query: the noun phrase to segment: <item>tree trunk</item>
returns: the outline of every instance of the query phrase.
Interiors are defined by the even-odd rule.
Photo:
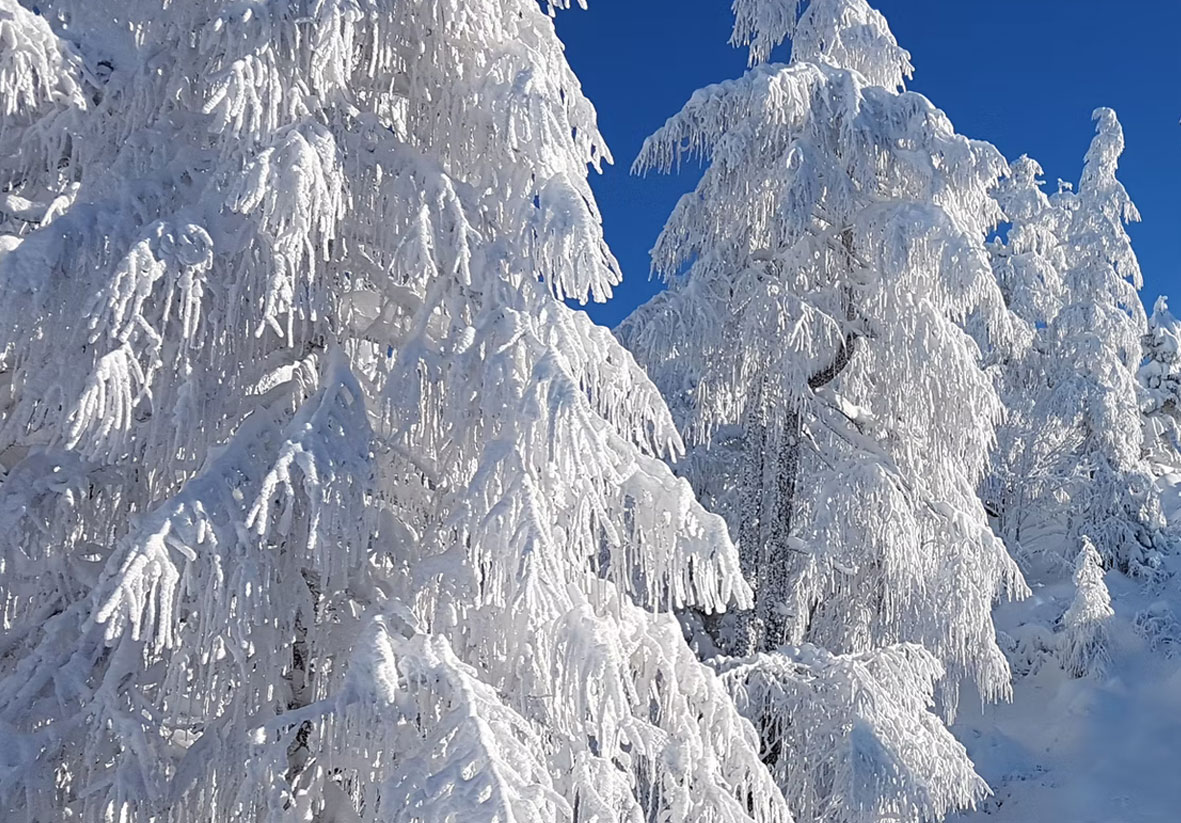
[[[764,421],[762,428],[763,449],[762,456],[764,462],[773,448],[775,462],[774,493],[770,497],[764,493],[763,484],[770,482],[764,473],[759,479],[757,498],[764,501],[757,548],[746,548],[744,535],[742,551],[745,556],[756,552],[759,556],[753,578],[744,564],[744,572],[755,588],[755,622],[759,629],[757,651],[773,651],[787,640],[792,545],[791,541],[796,492],[802,454],[802,404],[797,404],[783,412],[775,443],[769,442],[772,433]],[[811,375],[808,381],[808,390],[815,391],[831,383],[846,369],[854,354],[856,335],[850,329],[829,363]],[[851,231],[847,229],[841,233],[847,271],[852,273],[854,265]],[[853,285],[847,285],[843,291],[845,319],[851,324],[855,318]]]
[[[782,410],[780,424],[773,425],[772,393],[764,381],[747,411],[741,472],[741,518],[738,537],[740,562],[743,575],[754,591],[755,608],[730,617],[733,636],[725,638],[726,616],[708,616],[704,623],[716,646],[726,654],[741,657],[760,652],[771,652],[788,640],[788,597],[790,586],[793,517],[802,453],[803,403],[788,400],[794,407]],[[815,391],[834,381],[848,366],[854,354],[857,335],[850,329],[828,363],[810,376],[807,389]],[[851,230],[845,229],[841,235],[847,273],[853,273],[855,265]],[[843,293],[845,318],[850,324],[856,319],[853,285],[845,285]]]
[[[779,434],[776,453],[775,492],[772,502],[775,510],[768,522],[758,574],[756,613],[762,628],[762,651],[773,651],[786,641],[787,625],[786,603],[789,586],[792,522],[801,455],[800,440],[801,415],[797,408],[785,413]]]

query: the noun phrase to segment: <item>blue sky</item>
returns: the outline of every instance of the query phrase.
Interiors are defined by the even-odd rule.
[[[902,45],[911,51],[916,72],[910,86],[947,112],[960,133],[994,143],[1011,160],[1025,152],[1041,162],[1052,189],[1058,177],[1076,182],[1092,132],[1090,114],[1098,105],[1115,107],[1124,125],[1128,144],[1120,174],[1144,219],[1130,230],[1147,280],[1143,295],[1149,305],[1159,293],[1171,294],[1174,308],[1181,308],[1181,40],[1181,0],[1134,0],[1118,3],[1083,0],[875,0]],[[623,267],[624,282],[610,303],[588,307],[595,320],[612,326],[659,287],[649,280],[648,251],[679,196],[693,187],[697,175],[633,177],[628,170],[643,140],[681,107],[695,88],[743,73],[746,53],[727,45],[732,17],[727,0],[589,0],[589,11],[559,12],[557,26],[569,60],[598,111],[600,127],[617,162],[591,181],[602,210],[607,239]]]

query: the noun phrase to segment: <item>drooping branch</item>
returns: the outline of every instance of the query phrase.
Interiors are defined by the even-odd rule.
[[[846,335],[833,360],[825,367],[811,376],[808,381],[809,388],[815,391],[831,383],[849,364],[855,351],[855,346],[858,335],[850,331]]]

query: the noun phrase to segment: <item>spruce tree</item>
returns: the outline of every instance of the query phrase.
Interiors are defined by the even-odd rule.
[[[5,820],[330,821],[788,821],[787,807],[758,756],[757,739],[713,672],[695,659],[669,610],[693,607],[710,613],[751,603],[725,528],[660,461],[681,447],[667,409],[629,353],[562,299],[604,299],[618,279],[585,174],[609,157],[547,14],[531,0],[325,0],[260,3],[46,0],[35,10],[0,0],[0,102],[5,158],[0,298],[0,596],[5,641],[0,649],[0,814]]]
[[[1145,451],[1156,473],[1174,471],[1181,463],[1181,326],[1168,308],[1167,297],[1161,296],[1156,299],[1143,340],[1142,362],[1138,374],[1140,383],[1146,394],[1143,404],[1144,420]]]
[[[1110,108],[1094,112],[1097,128],[1077,191],[1064,183],[1052,198],[1042,197],[1036,177],[1015,175],[1001,201],[1012,224],[1007,241],[994,249],[994,262],[1011,308],[1024,319],[1032,341],[1027,352],[1006,364],[1001,382],[1010,420],[1001,433],[995,476],[1001,531],[1019,552],[1042,555],[1049,553],[1068,563],[1074,546],[1090,538],[1107,567],[1115,566],[1135,576],[1154,577],[1170,541],[1146,451],[1141,419],[1143,392],[1138,379],[1146,317],[1138,293],[1143,279],[1124,224],[1140,217],[1116,174],[1124,143],[1122,128]],[[1012,188],[1024,189],[1024,196],[1013,196]]]
[[[1074,677],[1103,674],[1109,662],[1109,653],[1107,647],[1107,622],[1114,616],[1109,593],[1103,578],[1103,568],[1100,556],[1093,543],[1085,537],[1076,558],[1073,577],[1075,595],[1069,607],[1062,616],[1062,629],[1060,654],[1063,668]]]

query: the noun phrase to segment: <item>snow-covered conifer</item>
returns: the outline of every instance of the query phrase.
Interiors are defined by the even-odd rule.
[[[1150,467],[1143,454],[1140,388],[1137,377],[1146,318],[1138,293],[1143,278],[1124,223],[1140,217],[1116,174],[1124,143],[1123,131],[1113,110],[1102,108],[1093,113],[1097,126],[1077,192],[1065,189],[1054,198],[1064,213],[1064,305],[1046,326],[1046,380],[1050,393],[1048,407],[1075,436],[1062,470],[1068,542],[1090,537],[1105,562],[1136,575],[1151,575],[1165,546],[1164,522]]]
[[[0,0],[0,134],[5,195],[0,282],[0,603],[0,814],[5,820],[348,821],[787,821],[786,804],[759,758],[757,734],[728,699],[720,679],[695,659],[668,610],[693,607],[707,613],[751,603],[724,526],[660,460],[681,447],[667,408],[628,352],[560,298],[603,299],[617,279],[585,173],[606,156],[591,107],[564,59],[550,19],[533,0],[327,0],[259,3],[43,0],[37,12]]]
[[[1156,300],[1152,314],[1148,318],[1148,330],[1143,339],[1145,361],[1140,370],[1142,381],[1149,394],[1147,409],[1149,413],[1167,410],[1171,412],[1181,406],[1181,377],[1179,373],[1181,360],[1181,325],[1169,310],[1167,298],[1161,295]]]
[[[1153,312],[1149,317],[1147,331],[1143,338],[1143,361],[1138,372],[1141,385],[1147,394],[1143,408],[1145,416],[1145,450],[1150,461],[1167,471],[1176,468],[1181,462],[1181,326],[1168,308],[1167,298],[1161,295],[1155,302]]]
[[[1060,652],[1063,668],[1073,676],[1100,675],[1105,671],[1109,659],[1107,645],[1107,623],[1114,614],[1109,593],[1103,578],[1102,560],[1093,543],[1085,537],[1075,560],[1074,583],[1077,590],[1071,604],[1062,617],[1061,647]]]
[[[1004,241],[993,244],[993,265],[1008,305],[1023,323],[1029,345],[1001,364],[999,382],[1008,415],[999,432],[994,469],[984,494],[997,510],[1000,532],[1018,554],[1064,555],[1063,548],[1089,536],[1106,563],[1138,575],[1153,575],[1168,540],[1142,432],[1140,386],[1137,380],[1146,321],[1138,293],[1142,278],[1124,223],[1139,217],[1116,173],[1125,140],[1113,111],[1101,108],[1094,113],[1098,126],[1077,192],[1066,183],[1050,198],[1042,194],[1037,164],[1022,158],[997,193],[1011,227]],[[1169,344],[1162,331],[1160,357]]]
[[[979,364],[979,349],[959,325],[972,315],[991,315],[997,329],[1007,323],[984,248],[985,234],[999,216],[988,192],[1006,166],[993,147],[957,136],[945,115],[919,95],[898,90],[910,67],[879,14],[858,0],[816,0],[798,16],[794,3],[738,2],[736,39],[751,43],[755,61],[784,36],[795,34],[789,66],[757,64],[742,78],[702,89],[645,144],[637,168],[667,168],[696,153],[711,163],[696,191],[681,200],[654,249],[654,264],[671,286],[627,320],[619,332],[663,388],[692,450],[683,470],[706,501],[727,516],[757,600],[749,637],[722,639],[722,648],[742,652],[807,641],[840,652],[858,652],[898,642],[920,642],[945,664],[952,684],[971,678],[990,697],[1006,693],[1009,673],[995,642],[990,611],[996,597],[1021,590],[1020,576],[987,525],[974,485],[984,467],[1000,403]]]
[[[1063,455],[1069,453],[1073,435],[1069,428],[1057,423],[1047,382],[1047,369],[1054,368],[1046,346],[1046,327],[1062,307],[1064,296],[1063,274],[1066,267],[1063,210],[1043,192],[1042,166],[1026,155],[1015,161],[994,192],[1009,225],[1003,240],[998,238],[989,245],[990,258],[1000,289],[1016,323],[1013,344],[1007,350],[993,352],[993,373],[1006,411],[998,430],[991,470],[983,487],[983,497],[996,519],[996,528],[1010,549],[1021,557],[1047,547],[1058,553],[1064,530],[1055,500],[1061,496]]]
[[[1011,164],[1006,174],[993,192],[1009,225],[1003,241],[998,238],[989,245],[994,271],[1007,306],[1021,324],[1018,336],[1027,346],[1038,327],[1057,314],[1063,299],[1063,271],[1065,267],[1065,250],[1059,234],[1061,229],[1059,213],[1043,190],[1043,170],[1036,160],[1023,155]]]
[[[815,0],[809,3],[738,0],[734,41],[751,47],[752,67],[744,77],[697,90],[686,106],[646,142],[635,168],[664,170],[697,156],[709,163],[699,186],[681,200],[656,244],[653,263],[670,287],[627,319],[618,332],[663,390],[690,450],[676,469],[690,479],[703,502],[726,516],[755,596],[754,610],[704,622],[703,654],[714,654],[741,706],[763,731],[765,755],[798,814],[812,819],[869,820],[886,813],[932,819],[978,798],[983,785],[931,706],[952,714],[959,685],[969,680],[987,700],[1008,694],[1010,674],[990,617],[995,600],[1024,591],[1021,575],[988,524],[975,487],[985,469],[1000,404],[967,323],[1006,341],[1013,330],[988,262],[984,239],[1000,217],[990,191],[1007,166],[993,147],[958,136],[945,115],[920,95],[901,91],[911,65],[880,14],[861,0]],[[778,650],[783,644],[820,646],[828,662],[803,665]],[[787,66],[764,63],[771,49],[791,37],[793,60]],[[933,758],[911,756],[910,746],[942,753]],[[891,722],[873,721],[874,712],[891,713]],[[901,642],[925,651],[894,652]],[[900,653],[915,665],[896,665]]]
[[[939,820],[955,809],[970,807],[988,793],[988,787],[977,774],[964,749],[934,712],[934,687],[944,671],[928,650],[914,644],[900,644],[869,652],[837,656],[815,646],[783,647],[776,653],[721,661],[719,668],[743,712],[763,726],[764,737],[782,750],[767,757],[798,819],[852,823],[891,820],[924,821]]]

